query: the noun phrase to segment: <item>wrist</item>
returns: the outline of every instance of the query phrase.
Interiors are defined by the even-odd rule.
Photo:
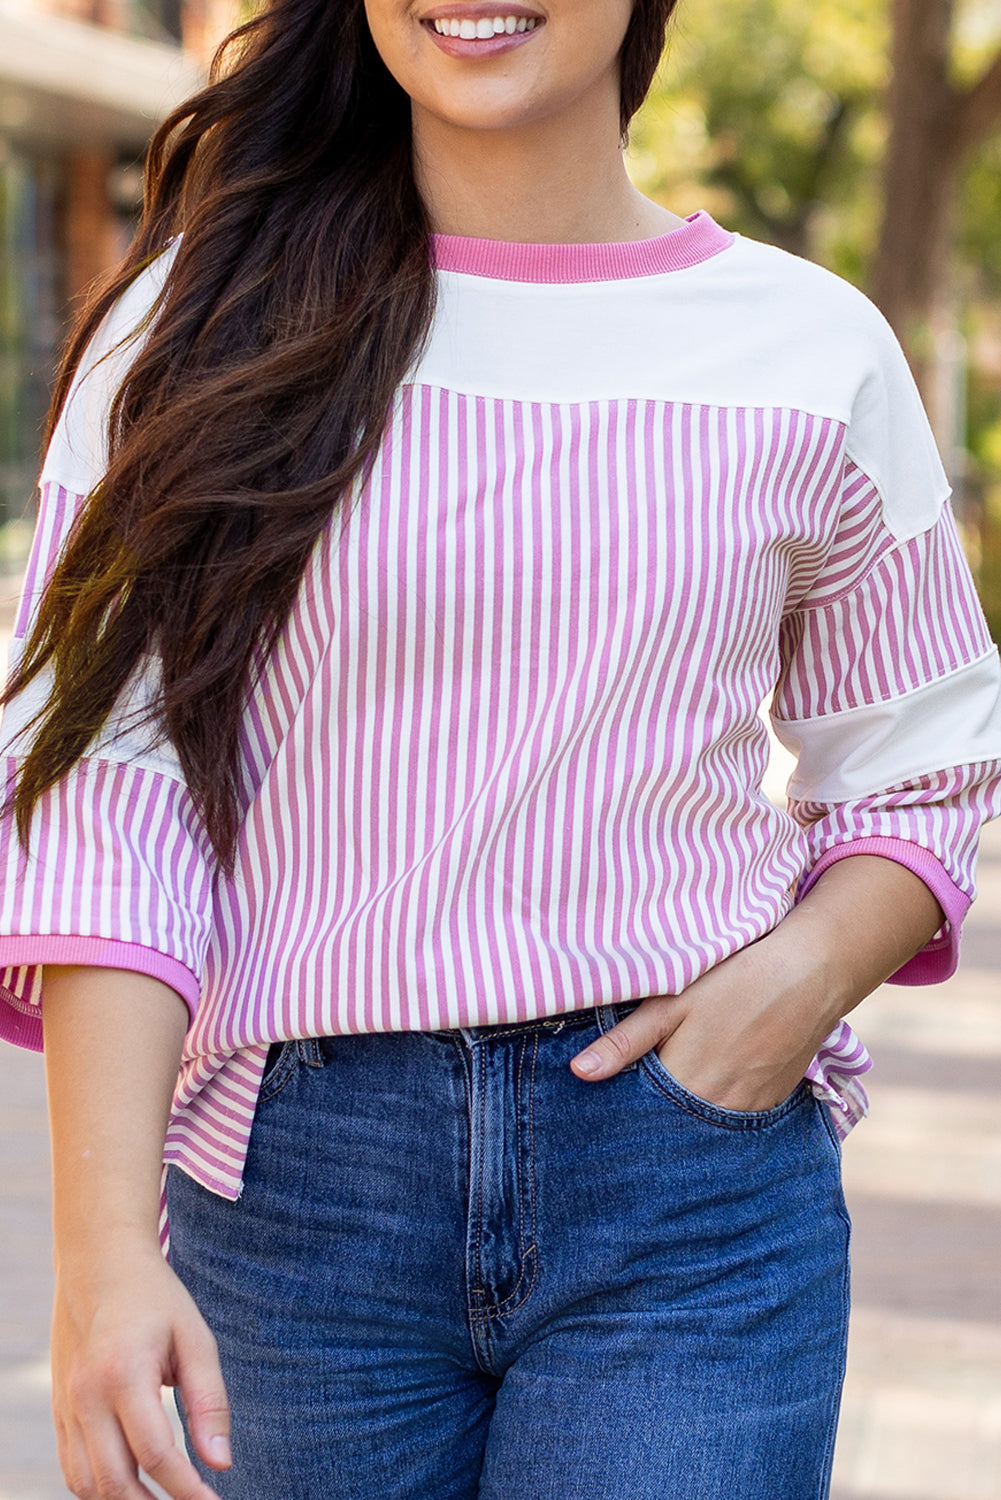
[[[837,949],[822,924],[810,924],[818,930],[809,931],[799,919],[798,908],[762,938],[737,954],[731,962],[739,965],[739,981],[764,998],[767,1009],[786,1013],[791,1008],[801,1013],[825,1037],[863,997],[850,994],[844,963],[839,961]]]
[[[136,1238],[84,1252],[75,1248],[68,1254],[58,1254],[54,1259],[56,1274],[56,1298],[68,1307],[77,1309],[77,1317],[99,1309],[138,1277],[148,1279],[167,1268],[159,1243],[151,1244],[148,1238]]]
[[[140,1198],[124,1204],[97,1195],[83,1203],[77,1197],[70,1203],[61,1200],[57,1191],[53,1205],[53,1260],[57,1275],[75,1278],[82,1274],[87,1277],[92,1271],[129,1263],[137,1256],[148,1254],[162,1256],[159,1231],[159,1202],[144,1204]]]
[[[75,1222],[60,1222],[56,1219],[53,1226],[54,1262],[57,1268],[125,1259],[147,1250],[160,1252],[159,1222],[108,1219],[95,1217],[82,1226]]]

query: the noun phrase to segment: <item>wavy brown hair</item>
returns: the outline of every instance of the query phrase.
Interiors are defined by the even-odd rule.
[[[312,549],[345,492],[367,471],[382,435],[395,391],[425,344],[435,308],[429,225],[414,176],[409,99],[384,67],[367,30],[363,0],[273,0],[218,48],[207,87],[178,108],[157,131],[148,153],[143,220],[128,255],[80,312],[61,363],[45,437],[51,435],[89,341],[124,289],[181,234],[143,346],[111,405],[107,470],[77,517],[3,701],[13,698],[48,666],[54,679],[11,799],[22,841],[39,798],[73,767],[101,731],[127,682],[150,654],[163,665],[153,713],[159,732],[171,740],[222,867],[231,870],[239,824],[239,732],[247,692],[286,622]],[[676,0],[636,0],[621,54],[621,123],[624,132],[652,83]]]

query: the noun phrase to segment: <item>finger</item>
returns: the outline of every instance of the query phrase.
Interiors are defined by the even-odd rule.
[[[190,1436],[199,1455],[209,1466],[218,1469],[230,1468],[232,1461],[230,1442],[230,1410],[215,1340],[205,1323],[175,1331],[175,1348],[177,1371],[177,1383],[185,1408]]]
[[[151,1500],[151,1492],[139,1481],[137,1465],[116,1419],[110,1413],[101,1418],[88,1419],[84,1429],[91,1480],[90,1485],[73,1492],[87,1500],[102,1500],[106,1497],[112,1497],[116,1500]]]
[[[145,1473],[161,1487],[172,1500],[219,1500],[213,1490],[203,1482],[190,1460],[177,1444],[171,1426],[159,1396],[124,1396],[119,1407],[124,1439],[132,1456]],[[142,1487],[137,1493],[144,1495],[150,1493]]]
[[[82,1500],[94,1500],[106,1494],[121,1494],[124,1500],[132,1500],[135,1481],[135,1464],[123,1450],[121,1435],[113,1416],[95,1403],[97,1384],[94,1380],[81,1388],[81,1382],[77,1379],[71,1383],[66,1404],[53,1407],[60,1463],[70,1492]]]
[[[680,997],[657,996],[646,999],[623,1019],[572,1059],[570,1065],[580,1077],[593,1081],[612,1077],[673,1033],[682,1018]]]
[[[96,1491],[86,1443],[81,1430],[76,1422],[65,1422],[56,1418],[57,1449],[59,1462],[68,1490],[77,1497],[93,1495]]]

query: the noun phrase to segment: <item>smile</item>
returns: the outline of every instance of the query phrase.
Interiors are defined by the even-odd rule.
[[[535,12],[520,0],[508,0],[507,6],[501,3],[491,15],[486,4],[459,0],[447,0],[434,6],[422,19],[423,26],[436,48],[458,61],[473,62],[486,62],[525,45],[546,26],[546,17]]]
[[[439,35],[456,37],[466,40],[488,40],[503,34],[510,35],[534,29],[537,24],[536,18],[531,18],[499,15],[492,18],[437,19],[430,23]]]

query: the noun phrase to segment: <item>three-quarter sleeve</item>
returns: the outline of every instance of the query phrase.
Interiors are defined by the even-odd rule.
[[[210,928],[213,855],[172,748],[133,724],[152,678],[138,676],[88,754],[37,803],[26,847],[21,845],[11,816],[0,819],[0,1036],[36,1049],[41,1047],[41,969],[44,964],[74,964],[131,969],[171,984],[194,1012],[199,995],[201,966]],[[41,588],[83,498],[54,481],[41,485],[38,525],[11,649],[11,667],[16,664]],[[43,673],[4,709],[0,723],[6,801],[13,792],[18,765],[30,743],[31,721],[46,699],[50,679]]]
[[[978,838],[983,821],[1001,814],[1001,672],[955,524],[947,483],[915,388],[895,340],[883,330],[876,367],[861,391],[846,448],[836,533],[819,574],[784,617],[781,636],[782,672],[771,708],[777,736],[798,759],[789,787],[789,810],[805,831],[810,864],[798,891],[801,898],[834,862],[855,854],[879,855],[902,863],[924,880],[942,907],[946,922],[933,940],[892,978],[898,983],[923,984],[946,979],[957,967],[960,926],[973,897]]]
[[[176,990],[194,1014],[199,999],[202,965],[210,931],[214,855],[172,746],[141,725],[142,711],[157,687],[155,663],[146,662],[133,678],[103,730],[80,761],[36,805],[26,846],[19,842],[12,816],[0,817],[0,1037],[31,1048],[41,1048],[41,973],[44,964],[71,964],[128,969],[160,979]],[[15,668],[49,578],[81,506],[103,471],[108,408],[134,346],[129,340],[162,283],[163,263],[127,291],[87,351],[43,463],[37,523],[10,650],[10,668]],[[43,672],[7,705],[0,716],[0,738],[5,804],[13,792],[19,764],[30,746],[33,720],[47,700],[52,678]]]

